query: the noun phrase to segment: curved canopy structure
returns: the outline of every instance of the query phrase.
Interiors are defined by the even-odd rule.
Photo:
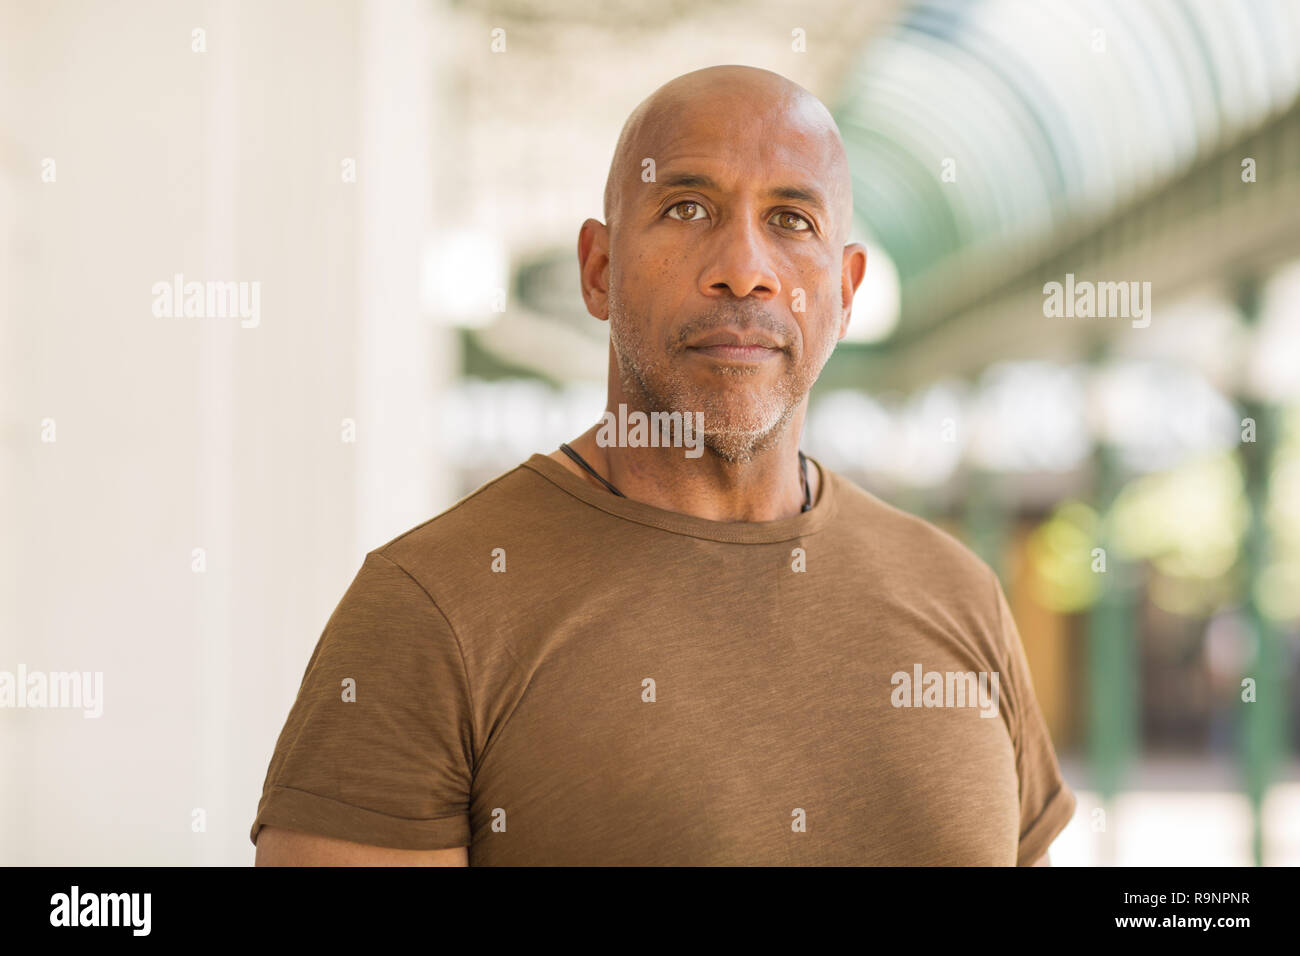
[[[1032,239],[1077,216],[1094,216],[1153,188],[1291,104],[1300,83],[1300,7],[1285,0],[1220,3],[1209,0],[1146,0],[1140,3],[1028,0],[926,0],[905,9],[899,21],[878,33],[851,69],[836,111],[854,172],[855,204],[860,223],[894,260],[903,285],[965,247],[1002,238]]]

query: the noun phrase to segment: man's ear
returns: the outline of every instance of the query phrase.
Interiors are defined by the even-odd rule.
[[[594,317],[605,321],[608,317],[608,272],[609,260],[608,247],[609,231],[606,225],[589,217],[581,226],[578,239],[578,256],[582,296],[588,312]]]
[[[864,244],[855,242],[845,245],[842,263],[842,313],[838,338],[842,340],[848,331],[854,294],[860,285],[865,275],[867,260],[867,250]]]

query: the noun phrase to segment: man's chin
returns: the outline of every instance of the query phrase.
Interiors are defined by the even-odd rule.
[[[729,462],[744,463],[776,444],[780,439],[793,413],[791,408],[775,416],[769,412],[761,417],[746,415],[710,419],[708,412],[704,414],[703,446]]]
[[[776,444],[779,437],[779,428],[763,432],[741,431],[721,431],[705,432],[702,445],[719,458],[734,464],[745,464],[751,461],[761,453]]]
[[[746,462],[778,441],[798,405],[779,388],[758,388],[740,381],[708,387],[690,387],[679,381],[675,386],[647,392],[647,407],[695,416],[698,412],[702,418],[703,445],[725,461]]]
[[[701,410],[707,419],[717,422],[720,431],[752,431],[759,432],[770,426],[777,416],[777,411],[788,404],[785,394],[775,389],[768,388],[758,389],[744,383],[738,382],[732,385],[701,389],[690,389],[686,394],[693,410]]]

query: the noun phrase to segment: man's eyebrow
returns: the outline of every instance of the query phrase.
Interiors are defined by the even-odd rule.
[[[709,176],[690,173],[675,173],[655,182],[650,191],[652,195],[657,195],[674,188],[696,188],[720,191],[722,187]]]
[[[654,183],[649,194],[652,199],[671,189],[678,188],[695,188],[721,191],[719,184],[707,175],[688,173],[677,173],[669,175]],[[821,194],[813,189],[800,186],[787,185],[774,187],[766,191],[765,195],[769,197],[802,202],[822,210],[827,208],[826,203]]]
[[[820,194],[811,189],[795,186],[781,186],[769,190],[767,195],[778,198],[801,202],[817,207],[824,210],[826,205]]]

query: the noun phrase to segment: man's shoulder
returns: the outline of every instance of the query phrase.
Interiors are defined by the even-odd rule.
[[[410,571],[415,566],[431,561],[454,561],[467,551],[479,551],[484,543],[517,539],[519,531],[544,524],[547,501],[559,501],[547,481],[525,463],[520,464],[490,479],[442,511],[371,550]]]
[[[837,511],[835,524],[839,530],[857,536],[891,563],[948,575],[963,574],[984,581],[993,572],[985,561],[952,533],[933,522],[890,503],[841,474],[827,470],[836,487]]]

